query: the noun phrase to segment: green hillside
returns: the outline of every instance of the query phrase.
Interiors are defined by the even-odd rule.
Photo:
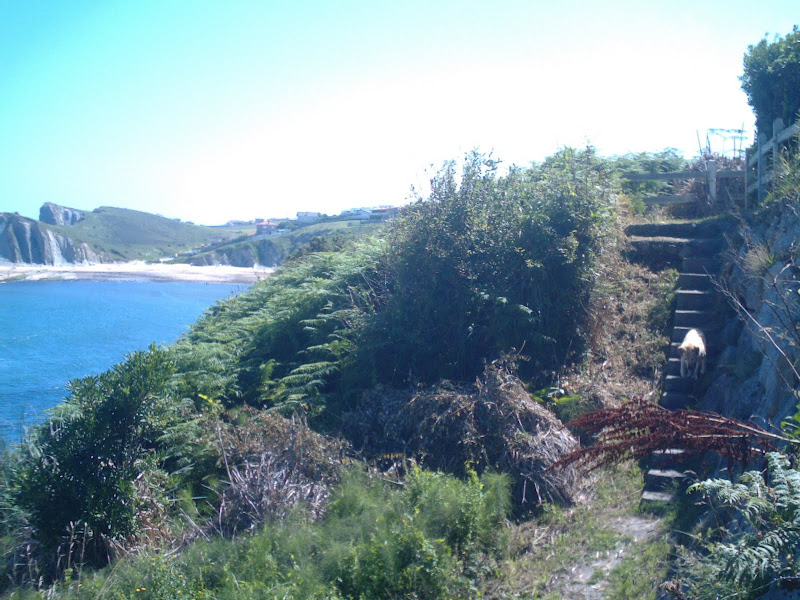
[[[219,238],[229,238],[237,233],[221,228],[213,228],[179,221],[148,213],[128,209],[109,207],[99,207],[93,211],[84,213],[85,219],[71,226],[47,226],[52,229],[79,242],[85,242],[98,253],[105,253],[110,260],[154,260],[201,246]]]

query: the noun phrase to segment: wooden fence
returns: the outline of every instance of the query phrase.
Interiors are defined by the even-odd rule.
[[[781,164],[779,159],[782,145],[786,144],[790,139],[800,131],[800,124],[797,123],[789,127],[785,127],[781,118],[774,120],[772,138],[768,140],[764,132],[759,132],[757,140],[757,146],[755,150],[748,149],[746,155],[745,182],[745,207],[748,203],[748,199],[752,194],[757,193],[757,199],[759,203],[763,202],[776,165]]]
[[[724,178],[745,177],[745,171],[727,170],[718,170],[715,160],[708,160],[706,164],[706,171],[689,171],[662,173],[631,174],[624,176],[630,181],[663,181],[697,179],[705,179],[707,183],[709,196],[714,203],[718,200],[718,180]],[[701,199],[694,195],[675,195],[673,196],[656,196],[643,199],[646,205],[670,205],[695,202]]]
[[[697,179],[706,179],[708,194],[713,203],[718,200],[718,180],[725,178],[744,178],[744,207],[748,206],[750,197],[757,193],[757,203],[763,202],[776,165],[780,165],[780,155],[782,147],[786,145],[791,138],[800,132],[800,122],[785,128],[782,119],[776,119],[773,125],[773,137],[767,140],[766,134],[759,131],[757,147],[753,150],[747,149],[744,170],[718,170],[715,160],[706,161],[706,171],[690,171],[663,173],[630,174],[625,176],[629,181],[663,181]],[[673,196],[656,196],[644,199],[645,204],[650,205],[659,204],[663,205],[696,202],[701,199],[694,195],[677,195]]]

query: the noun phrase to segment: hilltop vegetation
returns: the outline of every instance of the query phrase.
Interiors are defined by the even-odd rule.
[[[92,211],[83,211],[46,203],[42,208],[42,222],[15,215],[0,213],[0,257],[15,262],[58,264],[62,262],[109,262],[139,260],[153,261],[169,258],[176,262],[190,262],[196,265],[212,265],[221,264],[242,267],[277,266],[288,260],[314,252],[340,250],[351,240],[373,234],[382,224],[378,221],[364,221],[327,218],[308,224],[287,221],[283,232],[277,235],[257,236],[255,224],[237,227],[207,227],[134,210],[102,206]]]
[[[231,233],[222,228],[212,228],[179,221],[144,212],[127,209],[110,207],[101,207],[91,211],[83,212],[84,218],[72,225],[48,226],[56,231],[77,241],[87,243],[98,255],[104,255],[110,261],[144,260],[155,260],[207,244],[215,239],[229,237]]]

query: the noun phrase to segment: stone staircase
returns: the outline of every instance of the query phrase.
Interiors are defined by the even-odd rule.
[[[725,222],[695,222],[631,225],[626,230],[632,250],[631,259],[657,268],[671,266],[679,270],[673,326],[660,402],[661,406],[673,410],[688,407],[697,402],[696,392],[699,380],[680,376],[680,359],[677,349],[687,332],[693,328],[700,329],[705,334],[708,352],[706,367],[707,372],[714,368],[722,322],[719,304],[722,300],[713,285],[712,277],[718,274],[721,263],[720,253],[724,247]],[[643,502],[670,502],[676,491],[686,484],[689,475],[678,464],[684,450],[677,448],[652,456],[649,461],[642,498]]]

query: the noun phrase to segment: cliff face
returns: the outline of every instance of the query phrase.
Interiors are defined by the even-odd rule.
[[[797,411],[795,391],[800,383],[791,366],[800,364],[800,305],[798,298],[800,271],[795,265],[798,257],[797,234],[800,229],[800,215],[786,210],[782,215],[743,231],[743,241],[735,251],[721,280],[734,305],[738,306],[738,317],[733,309],[725,322],[721,338],[723,346],[717,360],[716,376],[703,396],[701,407],[744,420],[752,419],[763,426],[778,425]]]
[[[53,265],[94,262],[102,262],[96,253],[84,243],[78,243],[67,237],[56,233],[44,227],[37,221],[20,216],[16,214],[0,213],[0,258],[15,263],[23,263]]]
[[[190,263],[197,266],[224,265],[251,268],[257,264],[265,266],[279,266],[285,258],[285,252],[267,239],[260,241],[256,244],[244,244],[228,248],[223,248],[210,252],[206,252],[192,258]]]
[[[61,206],[53,203],[47,202],[40,209],[39,220],[52,225],[65,225],[70,226],[84,219],[84,215],[82,211],[75,209]]]

